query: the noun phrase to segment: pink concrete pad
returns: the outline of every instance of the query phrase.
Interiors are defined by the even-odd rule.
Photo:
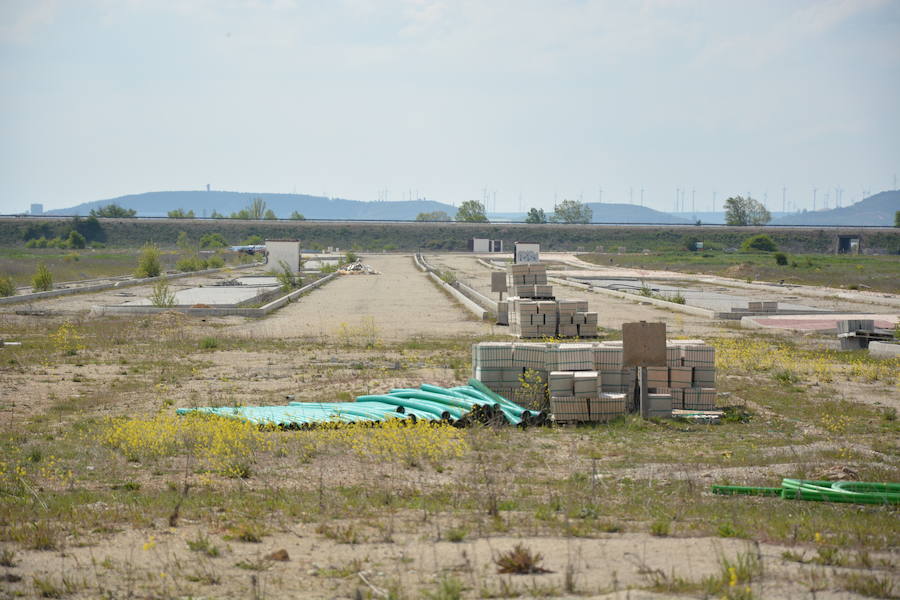
[[[876,328],[891,329],[900,321],[900,316],[883,314],[840,314],[814,315],[791,315],[766,317],[762,316],[750,316],[742,318],[742,324],[749,323],[744,326],[763,328],[774,328],[805,331],[818,331],[837,330],[837,321],[849,320],[870,319],[874,320]]]

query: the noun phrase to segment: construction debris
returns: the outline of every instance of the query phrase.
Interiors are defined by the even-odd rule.
[[[376,275],[381,274],[369,265],[358,261],[341,266],[337,271],[342,275],[356,275],[363,274]]]

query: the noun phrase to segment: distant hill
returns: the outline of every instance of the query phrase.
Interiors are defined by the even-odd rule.
[[[386,202],[368,202],[295,194],[247,193],[221,191],[165,191],[131,195],[85,203],[69,208],[46,211],[51,215],[87,215],[91,210],[112,204],[135,210],[139,216],[165,217],[169,211],[178,209],[193,210],[197,217],[209,216],[215,211],[226,216],[245,208],[256,198],[262,198],[270,209],[280,218],[288,218],[294,210],[310,219],[391,220],[413,220],[421,212],[445,211],[452,216],[456,214],[456,208],[448,204],[425,200]]]
[[[778,225],[799,225],[888,226],[893,226],[896,211],[900,210],[900,190],[892,190],[878,193],[850,206],[828,210],[810,211],[789,215],[773,220],[771,224]]]
[[[687,219],[680,218],[669,214],[646,207],[629,204],[601,203],[587,203],[593,212],[592,223],[648,223],[671,224],[688,224],[694,222]]]

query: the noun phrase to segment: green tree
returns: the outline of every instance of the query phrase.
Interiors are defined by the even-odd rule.
[[[251,219],[259,220],[263,218],[266,212],[266,202],[260,197],[258,197],[253,199],[247,209],[250,215]]]
[[[246,238],[242,243],[242,245],[261,245],[264,243],[264,239],[259,234],[254,234]]]
[[[771,219],[771,215],[764,205],[756,200],[749,197],[746,198],[739,196],[727,198],[724,205],[726,213],[725,216],[726,224],[734,226],[761,225],[768,223]]]
[[[191,242],[189,237],[186,231],[180,231],[177,237],[176,244],[182,252],[189,252],[193,250]]]
[[[540,224],[547,223],[547,218],[545,213],[543,209],[539,208],[531,208],[528,213],[525,219],[525,222],[531,224]]]
[[[895,215],[894,226],[896,227],[900,227],[900,210],[896,211],[895,210]]]
[[[191,218],[195,218],[195,214],[193,210],[183,211],[185,210],[181,208],[179,208],[168,212],[168,218],[176,219]]]
[[[44,262],[38,264],[38,266],[36,271],[32,278],[32,286],[34,292],[49,291],[53,289],[53,278],[52,274]]]
[[[200,237],[200,244],[201,248],[222,248],[227,246],[228,244],[224,237],[219,233],[207,233]]]
[[[431,221],[444,222],[448,222],[452,220],[449,214],[444,211],[439,210],[437,211],[429,212],[425,212],[419,213],[416,217],[416,221],[426,222]]]
[[[224,214],[218,212],[217,210],[213,210],[213,211],[210,216],[210,218],[215,219],[219,219],[226,218]]]
[[[66,242],[69,248],[82,249],[86,247],[86,240],[84,236],[77,231],[73,230],[70,232]]]
[[[263,218],[266,220],[277,220],[277,217],[273,210],[269,209],[265,211]]]
[[[478,201],[470,200],[462,203],[457,212],[455,220],[458,222],[462,222],[485,223],[489,222],[486,215],[484,205]]]
[[[295,220],[305,220],[305,216],[301,213],[300,213],[296,210],[291,213],[290,218],[290,219]]]
[[[554,206],[553,221],[561,223],[574,224],[578,223],[583,224],[590,223],[593,215],[592,210],[589,206],[579,201],[569,200],[563,200],[561,203]]]
[[[249,220],[253,219],[250,210],[246,208],[239,211],[231,213],[232,214],[228,217],[232,219]]]
[[[137,213],[135,209],[127,209],[113,203],[90,211],[90,216],[104,218],[128,218],[135,217]]]
[[[146,278],[159,276],[162,271],[160,259],[160,252],[157,246],[151,244],[147,244],[143,246],[138,263],[138,267],[135,273],[135,278]]]

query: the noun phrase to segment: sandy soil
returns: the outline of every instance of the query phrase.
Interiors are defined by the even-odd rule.
[[[826,589],[811,591],[800,565],[783,561],[780,557],[786,547],[766,544],[756,545],[737,539],[656,537],[634,533],[612,533],[593,540],[547,536],[481,537],[456,543],[439,540],[452,524],[441,515],[429,515],[428,535],[404,533],[405,521],[422,519],[421,515],[406,514],[384,527],[374,527],[365,523],[333,521],[327,526],[338,529],[353,526],[359,533],[360,543],[338,543],[317,533],[315,524],[291,523],[259,544],[225,541],[214,535],[209,538],[224,554],[214,559],[188,551],[187,541],[197,538],[198,532],[189,525],[176,529],[163,526],[152,532],[127,531],[108,537],[102,547],[71,547],[60,553],[28,552],[20,555],[34,576],[56,578],[61,575],[85,582],[85,587],[112,592],[112,597],[127,597],[134,586],[144,591],[156,589],[155,597],[239,597],[330,598],[387,597],[379,593],[392,585],[414,598],[416,588],[434,589],[441,575],[453,575],[471,590],[499,591],[504,584],[519,597],[539,597],[541,589],[556,591],[549,595],[560,598],[657,599],[686,597],[680,594],[653,593],[627,589],[679,577],[692,581],[721,573],[720,559],[748,551],[760,557],[767,577],[752,584],[754,598],[781,599],[845,599],[859,596]],[[532,575],[499,575],[493,559],[520,543],[531,549],[539,548],[548,573]],[[567,568],[571,570],[574,591],[564,594]],[[286,550],[287,560],[266,560],[270,554]],[[31,586],[14,586],[25,591]]]

